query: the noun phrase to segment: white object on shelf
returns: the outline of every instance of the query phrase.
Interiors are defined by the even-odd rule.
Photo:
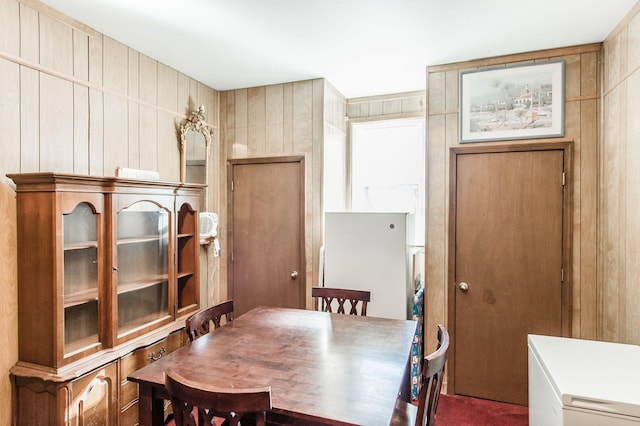
[[[640,424],[640,346],[607,342],[537,335],[528,335],[529,422],[530,426],[545,425],[615,426]]]
[[[138,179],[153,180],[159,180],[160,178],[159,172],[150,170],[132,169],[133,168],[118,167],[116,170],[116,174],[118,177]]]

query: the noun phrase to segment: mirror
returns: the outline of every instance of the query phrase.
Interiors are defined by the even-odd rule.
[[[204,107],[202,104],[195,112],[194,110],[181,126],[180,153],[181,166],[180,171],[180,177],[182,182],[206,184],[207,188],[203,192],[203,196],[201,208],[202,211],[208,211],[207,196],[208,190],[208,163],[211,140],[211,133],[205,122]]]

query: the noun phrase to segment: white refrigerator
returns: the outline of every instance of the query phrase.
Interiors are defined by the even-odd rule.
[[[537,335],[528,335],[529,424],[533,426],[571,425],[580,426],[603,426],[636,425],[640,424],[640,346],[607,342]]]
[[[325,217],[324,240],[324,251],[323,286],[330,287],[369,290],[372,294],[367,309],[367,316],[400,319],[413,319],[414,289],[412,270],[414,248],[410,245],[413,228],[413,215],[406,213],[368,213],[346,212],[326,212]]]

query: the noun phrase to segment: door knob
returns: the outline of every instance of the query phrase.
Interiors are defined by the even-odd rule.
[[[464,282],[460,282],[458,286],[459,286],[460,290],[465,293],[468,292],[469,288],[469,286],[468,284]]]
[[[298,275],[298,272],[297,271],[293,271],[292,273],[291,271],[291,279],[293,280],[297,279]]]

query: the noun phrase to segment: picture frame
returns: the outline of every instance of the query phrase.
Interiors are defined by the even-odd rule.
[[[562,60],[505,67],[461,71],[459,78],[459,143],[539,138],[563,137],[564,133],[565,62]]]

